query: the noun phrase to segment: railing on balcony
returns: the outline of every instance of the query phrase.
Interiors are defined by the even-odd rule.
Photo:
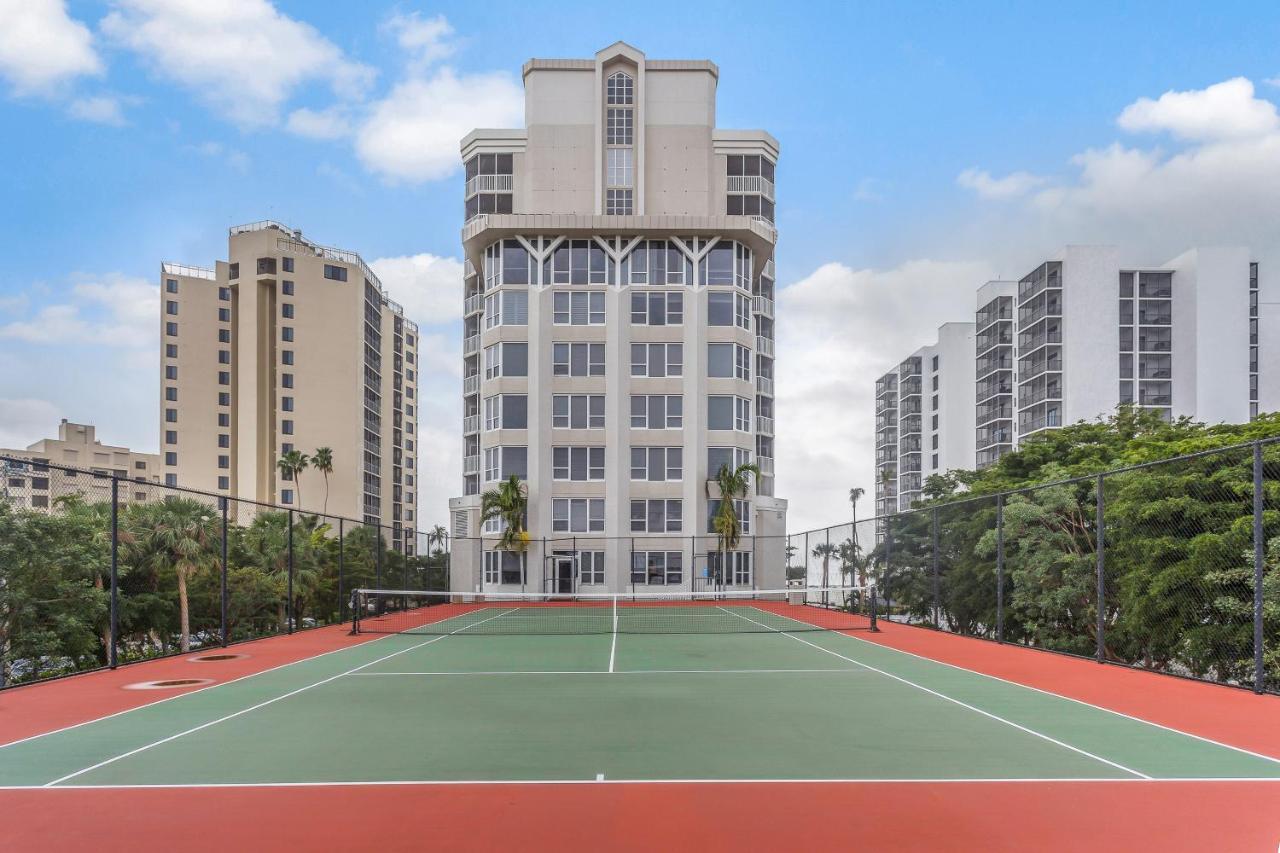
[[[463,350],[464,355],[470,355],[479,352],[480,348],[480,337],[478,334],[467,337],[464,341]]]
[[[922,393],[922,384],[921,379],[917,379],[905,381],[900,384],[900,398],[919,395]]]
[[[900,405],[900,413],[904,415],[920,414],[922,411],[921,399],[917,396],[909,400],[904,400]]]
[[[904,439],[900,442],[899,451],[900,455],[920,453],[923,445],[919,438],[911,439]]]
[[[975,352],[979,354],[985,353],[993,347],[1001,345],[1009,345],[1013,343],[1012,324],[1007,324],[1000,327],[997,332],[980,334],[975,338]]]
[[[1061,400],[1061,388],[1055,383],[1049,383],[1039,387],[1024,385],[1020,386],[1019,395],[1019,409],[1034,405],[1045,400]]]
[[[476,433],[480,431],[480,414],[472,414],[474,415],[464,416],[463,423],[463,431],[464,435]]]
[[[770,377],[756,376],[756,387],[757,393],[768,396],[774,396],[774,380]]]
[[[463,471],[464,475],[473,474],[478,474],[480,470],[480,455],[474,455],[472,456],[465,456],[463,460]]]
[[[479,372],[464,378],[463,388],[464,396],[468,396],[479,392],[481,378]]]
[[[1166,367],[1152,368],[1148,368],[1140,366],[1138,378],[1143,379],[1155,379],[1166,380],[1171,379],[1171,368]]]
[[[997,396],[1011,394],[1012,392],[1012,383],[1008,381],[1002,381],[992,382],[988,381],[979,383],[977,386],[975,398],[977,402],[983,402]]]
[[[756,350],[759,354],[771,357],[774,355],[774,340],[760,335],[756,335]]]
[[[727,193],[758,193],[771,201],[775,201],[775,190],[773,182],[761,176],[727,176]]]
[[[1019,378],[1021,382],[1025,382],[1047,372],[1061,372],[1061,358],[1053,358],[1029,360],[1019,360]]]
[[[1171,352],[1171,340],[1149,340],[1140,336],[1139,341],[1139,352],[1157,352],[1166,353]]]
[[[757,416],[756,421],[756,428],[758,433],[770,436],[774,434],[774,419],[771,417],[761,416]]]
[[[757,463],[762,476],[774,476],[774,458],[765,456],[757,456]]]
[[[513,192],[514,175],[477,175],[467,180],[465,187],[465,197],[468,198],[480,192]]]
[[[1143,406],[1171,406],[1171,394],[1144,394],[1140,393],[1139,398],[1138,405]]]
[[[1171,313],[1157,312],[1139,311],[1139,325],[1171,325]]]
[[[752,296],[752,307],[753,313],[770,318],[774,318],[774,302],[771,298],[763,296]]]
[[[975,423],[980,424],[985,424],[995,420],[1008,419],[1012,418],[1012,406],[1008,404],[997,405],[993,404],[985,404],[977,407],[976,412]]]
[[[977,378],[981,378],[995,371],[1002,370],[1011,370],[1013,366],[1013,357],[1007,352],[1001,353],[999,357],[987,356],[978,359],[976,367]]]
[[[216,271],[212,269],[183,264],[167,262],[162,262],[162,274],[169,275],[175,275],[193,278],[199,278],[209,280],[216,280]]]
[[[1041,417],[1035,418],[1030,417],[1021,419],[1019,423],[1020,432],[1024,436],[1033,432],[1048,428],[1056,428],[1061,426],[1061,418],[1059,414],[1055,412]]]
[[[484,303],[482,294],[475,294],[464,299],[464,316],[468,316],[482,312]]]
[[[876,447],[889,446],[895,446],[898,440],[898,434],[896,429],[877,431]]]

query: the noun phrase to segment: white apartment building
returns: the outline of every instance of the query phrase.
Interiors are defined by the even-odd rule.
[[[121,505],[154,499],[162,496],[145,485],[160,482],[161,465],[158,454],[136,452],[124,446],[105,445],[98,439],[94,425],[70,422],[65,418],[58,424],[57,439],[42,439],[22,449],[0,449],[0,457],[8,457],[0,463],[3,478],[0,482],[0,496],[13,505],[29,509],[50,510],[58,498],[78,494],[88,501],[111,500],[111,479],[118,479],[117,500]],[[49,465],[81,470],[62,470]]]
[[[706,60],[654,60],[621,41],[586,59],[533,59],[524,66],[525,128],[473,131],[461,143],[465,180],[464,449],[462,495],[451,500],[452,582],[456,591],[606,591],[697,588],[712,578],[733,586],[784,586],[785,502],[774,496],[774,182],[779,143],[763,130],[722,130],[714,124],[718,67]],[[514,473],[527,485],[530,546],[523,555],[496,550],[497,526],[479,527],[480,494]],[[745,535],[723,566],[708,521],[720,498],[706,482],[722,465],[758,464],[763,474],[736,507]]]
[[[212,269],[162,263],[160,432],[163,470],[166,483],[379,524],[391,529],[388,540],[406,553],[416,553],[417,499],[418,332],[358,253],[318,245],[282,223],[266,221],[230,228],[228,258]],[[326,479],[314,469],[303,472],[300,484],[283,479],[276,465],[281,455],[295,449],[309,455],[322,446],[332,449],[334,470]]]
[[[990,281],[977,290],[977,310],[975,316],[975,385],[976,469],[986,468],[1013,449],[1016,435],[1015,420],[1016,367],[1015,338],[1017,281]]]
[[[875,488],[877,516],[907,509],[922,496],[923,483],[927,477],[954,469],[973,469],[975,459],[973,390],[975,386],[975,323],[955,322],[940,325],[936,343],[918,350],[877,381],[876,415],[877,473]]]

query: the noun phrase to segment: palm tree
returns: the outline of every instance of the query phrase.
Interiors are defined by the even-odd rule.
[[[321,472],[324,476],[325,487],[324,512],[327,516],[327,501],[329,494],[329,488],[328,477],[333,471],[333,453],[331,448],[327,447],[320,447],[315,450],[310,461],[312,467]]]
[[[717,486],[720,497],[719,508],[711,520],[712,531],[717,535],[720,557],[721,578],[726,576],[727,554],[737,548],[741,538],[741,528],[734,503],[735,499],[746,496],[753,476],[760,476],[759,466],[746,462],[733,469],[724,463],[713,478],[708,480],[705,487],[708,498],[712,497],[712,483]]]
[[[858,523],[857,508],[858,501],[865,495],[865,490],[860,487],[850,488],[849,497],[852,507],[852,522],[850,542],[851,548],[851,559],[856,562],[860,556],[861,551],[858,540],[857,523]],[[865,571],[861,582],[865,584]]]
[[[502,529],[497,548],[517,553],[524,552],[530,537],[524,526],[528,502],[524,485],[517,475],[512,474],[496,488],[485,491],[481,496],[481,524],[494,519],[501,521]]]
[[[157,572],[170,571],[176,572],[180,619],[180,648],[182,652],[190,652],[190,626],[187,582],[201,571],[219,566],[218,542],[221,532],[221,522],[216,512],[201,502],[190,498],[170,498],[161,503],[139,505],[131,508],[121,539],[128,552]]]
[[[822,558],[822,587],[825,588],[829,585],[829,561],[830,557],[837,554],[839,550],[838,546],[828,542],[824,542],[815,546],[812,551],[813,556]]]
[[[427,541],[429,549],[434,544],[438,545],[437,554],[447,551],[448,533],[447,529],[441,525],[437,524],[426,534]]]
[[[296,449],[285,452],[277,462],[277,467],[283,480],[292,480],[295,484],[297,495],[296,505],[301,509],[302,505],[300,474],[308,465],[311,459]]]

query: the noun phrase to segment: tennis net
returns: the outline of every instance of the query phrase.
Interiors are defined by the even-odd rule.
[[[699,592],[648,592],[612,594],[459,593],[369,589],[356,589],[352,595],[353,633],[403,633],[432,635],[591,634],[636,633],[667,634],[876,630],[876,598],[874,586]]]

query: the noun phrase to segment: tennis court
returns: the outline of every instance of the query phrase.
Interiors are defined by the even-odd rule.
[[[931,783],[1182,782],[1267,783],[1265,796],[1280,792],[1280,760],[1273,756],[886,645],[865,616],[781,599],[650,603],[636,608],[596,602],[541,603],[507,600],[444,604],[365,616],[361,642],[0,747],[0,786],[12,790],[238,787],[423,786],[454,788],[496,783],[572,785],[759,783],[773,788],[808,783]]]

